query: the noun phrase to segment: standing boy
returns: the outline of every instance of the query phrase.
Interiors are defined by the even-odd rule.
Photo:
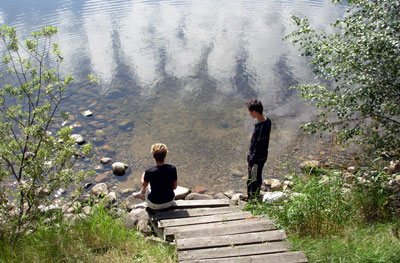
[[[248,156],[247,157],[248,171],[248,175],[247,188],[248,198],[251,199],[258,195],[260,191],[262,183],[262,170],[264,165],[267,160],[270,135],[271,127],[271,120],[267,117],[263,115],[263,106],[260,100],[253,100],[249,102],[248,101],[247,106],[249,113],[251,117],[257,120],[251,139]]]

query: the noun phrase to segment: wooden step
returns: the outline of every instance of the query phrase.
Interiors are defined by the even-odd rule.
[[[172,219],[160,220],[157,227],[162,228],[174,226],[180,226],[189,225],[200,224],[216,222],[222,222],[240,219],[244,219],[252,216],[251,212],[236,212],[232,213],[215,215],[211,215],[198,217],[180,218],[176,219]]]
[[[239,212],[241,211],[241,207],[237,206],[228,207],[230,206],[226,207],[206,208],[181,209],[162,211],[155,211],[152,215],[153,218],[157,220],[180,218],[188,217],[203,216],[210,215],[223,214],[235,212]]]
[[[271,231],[267,231],[252,233],[248,233],[233,235],[224,236],[208,237],[204,237],[181,239],[176,239],[177,249],[180,250],[195,249],[215,247],[231,246],[240,245],[259,243],[277,241],[281,241],[286,239],[286,235],[284,230],[275,230]]]
[[[196,208],[209,207],[207,208],[216,207],[220,207],[229,206],[230,204],[230,200],[228,199],[213,199],[209,200],[176,200],[172,206],[171,205],[170,209],[181,209],[192,208]]]
[[[221,236],[228,235],[246,233],[254,232],[258,232],[271,230],[275,230],[277,229],[272,220],[265,218],[253,218],[255,219],[245,220],[228,221],[227,223],[216,226],[209,226],[205,225],[203,228],[181,230],[175,231],[174,234],[175,239],[179,239],[201,237]]]
[[[261,221],[265,220],[269,220],[268,217],[260,216],[262,217],[250,216],[252,217],[240,218],[236,220],[218,222],[204,223],[205,224],[191,225],[177,226],[167,227],[163,229],[164,231],[164,236],[168,236],[168,237],[172,236],[176,232],[182,232],[189,231],[206,229],[211,228],[224,226],[228,226],[235,227],[237,223],[238,224],[239,224],[244,220],[248,221],[253,220],[257,220]]]
[[[206,259],[186,260],[179,262],[182,263],[307,263],[308,261],[304,253],[302,252],[285,252],[283,253],[272,254],[260,255],[246,256],[231,258]]]
[[[257,255],[274,253],[281,252],[285,252],[289,250],[290,246],[285,242],[269,242],[267,243],[257,244],[238,246],[234,246],[214,248],[179,251],[178,256],[178,261],[201,259],[226,258],[227,257],[241,257],[251,255]]]

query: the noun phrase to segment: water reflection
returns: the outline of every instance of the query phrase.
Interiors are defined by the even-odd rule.
[[[275,165],[293,144],[298,143],[298,124],[311,118],[313,114],[288,87],[296,83],[312,79],[305,60],[299,57],[297,50],[288,43],[284,43],[280,40],[293,29],[289,27],[291,14],[307,15],[313,23],[323,28],[342,13],[341,8],[331,6],[328,0],[316,1],[272,1],[250,0],[222,1],[202,0],[141,1],[75,0],[62,1],[50,0],[42,1],[24,0],[13,2],[3,0],[0,10],[0,23],[15,26],[22,36],[47,25],[54,25],[60,29],[56,40],[61,46],[65,59],[63,70],[81,77],[91,72],[100,79],[99,85],[81,90],[66,107],[74,114],[71,123],[80,123],[83,127],[80,132],[96,145],[99,157],[106,155],[129,164],[131,168],[131,175],[120,179],[118,187],[137,185],[141,172],[153,163],[148,150],[153,142],[165,142],[171,151],[167,160],[177,166],[180,183],[189,186],[201,185],[216,191],[229,187],[239,188],[244,186],[244,177],[246,172],[245,159],[253,121],[247,114],[244,103],[251,98],[258,97],[264,102],[273,124],[270,159],[265,170],[266,175],[273,173]],[[95,113],[92,119],[82,117],[80,112],[89,108]],[[101,129],[104,133],[94,132]]]

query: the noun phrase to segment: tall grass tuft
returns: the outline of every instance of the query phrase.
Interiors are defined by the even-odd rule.
[[[343,183],[339,176],[333,175],[321,179],[321,173],[316,174],[314,172],[308,180],[297,179],[293,190],[298,194],[293,194],[289,199],[276,203],[267,203],[263,204],[256,201],[250,204],[248,209],[252,210],[256,213],[261,214],[265,213],[277,219],[280,225],[284,226],[288,231],[297,233],[304,236],[309,235],[316,236],[336,233],[346,225],[347,219],[353,214],[351,203],[342,190]]]

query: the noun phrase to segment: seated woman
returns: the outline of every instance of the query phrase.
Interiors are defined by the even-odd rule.
[[[154,210],[164,209],[169,207],[173,204],[175,195],[173,190],[177,189],[177,171],[175,166],[169,164],[165,164],[165,159],[168,151],[167,146],[161,143],[156,144],[152,145],[151,150],[153,156],[156,162],[156,166],[148,169],[144,172],[141,181],[143,187],[140,192],[131,194],[135,197],[146,201],[148,207]]]

